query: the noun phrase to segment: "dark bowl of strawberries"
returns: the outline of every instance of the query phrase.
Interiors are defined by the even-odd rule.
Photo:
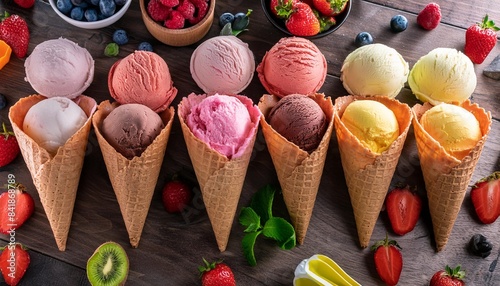
[[[139,0],[143,20],[148,31],[157,39],[167,45],[180,47],[190,45],[195,43],[202,39],[208,32],[213,22],[215,6],[215,0]]]
[[[323,37],[332,33],[341,27],[347,18],[350,12],[353,0],[261,0],[261,4],[264,12],[269,21],[278,29],[284,33],[291,36],[298,36],[311,39]]]

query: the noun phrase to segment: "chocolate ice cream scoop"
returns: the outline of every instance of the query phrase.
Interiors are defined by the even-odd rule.
[[[327,128],[326,116],[318,104],[312,99],[305,95],[297,94],[293,94],[282,98],[271,110],[268,117],[268,121],[275,131],[305,151],[310,152],[317,148]]]

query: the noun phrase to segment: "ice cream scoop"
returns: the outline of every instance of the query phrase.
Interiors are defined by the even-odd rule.
[[[398,51],[383,44],[370,44],[358,48],[349,54],[344,61],[341,70],[341,80],[348,93],[354,95],[372,96],[377,95],[386,96],[393,98],[397,96],[406,82],[409,71],[409,65]]]
[[[399,135],[399,126],[398,121],[393,111],[380,102],[372,100],[356,100],[349,104],[346,108],[341,118],[341,120],[347,129],[366,147],[375,153],[381,153],[389,148],[393,141],[396,140]]]
[[[443,148],[451,155],[460,160],[468,154],[476,145],[483,135],[481,131],[479,122],[473,114],[465,109],[459,106],[451,104],[441,103],[431,108],[422,115],[420,122],[425,131],[433,138],[440,143]]]
[[[38,93],[47,97],[67,97],[72,99],[80,95],[89,87],[93,80],[94,74],[94,60],[88,51],[77,44],[65,38],[58,38],[45,41],[37,45],[25,62],[25,67],[26,79],[31,85],[34,90]]]
[[[264,56],[257,68],[258,76],[265,89],[271,94],[281,97],[291,94],[302,94],[307,95],[318,92],[325,81],[327,69],[327,63],[325,57],[319,49],[314,43],[307,39],[299,37],[286,37],[280,39]]]
[[[157,54],[153,52],[143,51],[135,51],[135,52],[116,62],[111,68],[108,75],[108,87],[111,95],[119,104],[136,103],[145,105],[156,112],[164,111],[171,103],[177,94],[177,90],[174,86],[167,63]]]
[[[164,125],[159,115],[146,106],[141,104],[130,103],[121,105],[112,110],[108,116],[103,121],[101,130],[108,143],[124,156],[130,160],[135,156],[140,156],[147,147],[151,144],[161,131]]]
[[[452,48],[436,48],[420,58],[414,65],[409,74],[408,83],[412,91],[418,99],[424,102],[429,102],[434,105],[442,102],[447,103],[455,103],[460,104],[470,97],[476,88],[477,80],[473,64],[469,58],[464,54],[457,50]]]
[[[50,154],[55,154],[60,146],[64,145],[69,138],[84,125],[88,117],[82,109],[76,103],[69,99],[64,97],[53,97],[41,101],[31,107],[26,114],[23,123],[23,131],[43,148],[47,150]]]
[[[305,151],[310,152],[317,148],[325,133],[327,126],[327,122],[326,117],[320,106],[312,99],[307,96],[299,94],[292,94],[282,98],[278,102],[270,111],[268,117],[268,121],[274,130],[291,142],[295,144]]]
[[[206,93],[234,94],[238,94],[244,90],[250,83],[253,77],[255,69],[255,63],[254,56],[248,45],[235,36],[219,36],[210,38],[199,45],[192,54],[190,62],[190,70],[193,78],[197,85]]]
[[[360,286],[361,285],[348,275],[336,262],[326,255],[316,254],[309,258],[301,261],[297,266],[294,272],[293,286],[297,286],[333,285]]]
[[[251,120],[250,114],[246,106],[237,97],[227,95],[215,94],[206,97],[192,108],[186,119],[186,123],[195,136],[206,143],[212,148],[222,154],[230,158],[236,154],[247,140],[247,139],[253,135],[255,125]]]

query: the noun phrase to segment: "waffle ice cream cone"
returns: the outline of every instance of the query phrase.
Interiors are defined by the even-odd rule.
[[[85,123],[64,145],[60,147],[55,155],[51,155],[47,150],[41,147],[22,130],[23,122],[27,112],[32,106],[47,98],[40,95],[32,95],[19,100],[9,111],[9,117],[21,150],[22,155],[29,170],[50,224],[59,251],[65,251],[67,239],[72,218],[73,210],[89,134],[91,126],[91,119],[96,107],[95,99],[82,95],[74,100],[84,111],[88,117]]]
[[[218,247],[221,252],[225,251],[228,243],[231,230],[246,175],[254,144],[258,128],[260,114],[250,112],[251,119],[254,126],[254,130],[252,137],[248,139],[248,143],[241,156],[229,158],[214,150],[207,144],[199,139],[192,133],[185,120],[191,109],[190,101],[183,99],[179,105],[179,110],[178,115],[189,155],[201,190],[203,200],[216,240]],[[198,96],[201,100],[204,96]]]
[[[446,245],[462,204],[469,183],[489,132],[491,124],[491,114],[478,106],[477,104],[472,104],[467,99],[461,106],[472,113],[479,122],[481,131],[483,136],[469,154],[461,160],[459,160],[447,153],[443,147],[426,132],[420,123],[420,119],[424,113],[433,106],[427,102],[423,105],[417,104],[411,109],[414,115],[413,120],[413,124],[420,163],[425,183],[436,245],[437,251],[441,251]]]
[[[368,246],[372,233],[381,210],[403,147],[411,123],[412,115],[410,107],[396,100],[381,96],[374,96],[368,97],[348,95],[335,99],[335,128],[340,154],[341,160],[353,210],[360,244],[363,248]],[[367,100],[365,99],[375,100],[381,102],[394,112],[399,124],[400,134],[387,150],[379,154],[375,153],[363,145],[346,127],[341,120],[345,108],[352,102],[356,100]]]
[[[322,94],[318,93],[311,96],[319,105],[325,114],[328,124],[326,131],[318,147],[310,154],[286,139],[273,129],[266,119],[270,111],[278,102],[279,98],[275,96],[267,94],[262,96],[258,105],[263,115],[261,119],[261,125],[268,149],[275,167],[280,184],[287,209],[296,232],[297,240],[299,244],[303,244],[313,211],[314,206],[322,175],[333,127],[333,105],[330,97],[326,97]]]
[[[168,141],[174,116],[174,108],[172,107],[159,114],[165,126],[161,132],[139,157],[135,157],[128,159],[118,152],[107,141],[103,136],[101,129],[103,120],[108,116],[111,111],[119,105],[118,103],[111,103],[108,101],[103,101],[99,105],[97,110],[92,120],[99,144],[113,189],[115,193],[126,228],[128,233],[131,246],[135,248],[138,246],[149,209],[152,197],[155,189],[162,164]]]

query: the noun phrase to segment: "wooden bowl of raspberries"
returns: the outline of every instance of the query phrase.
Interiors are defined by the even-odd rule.
[[[149,32],[157,39],[163,43],[172,46],[186,46],[197,42],[203,38],[209,31],[213,22],[215,6],[215,0],[139,0],[143,20]]]

